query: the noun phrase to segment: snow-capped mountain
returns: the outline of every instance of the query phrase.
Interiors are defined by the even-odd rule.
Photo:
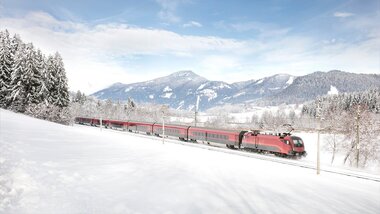
[[[180,71],[170,75],[144,82],[129,84],[116,83],[109,87],[93,94],[97,98],[102,99],[127,100],[130,96],[135,102],[146,103],[167,104],[172,108],[193,110],[195,106],[198,96],[200,97],[199,104],[199,109],[204,110],[213,107],[226,104],[253,103],[269,105],[275,105],[283,103],[298,103],[314,99],[319,96],[344,92],[362,91],[371,87],[380,87],[380,75],[356,74],[338,71],[322,72],[316,72],[308,75],[297,77],[286,74],[279,74],[261,79],[257,80],[251,80],[230,84],[220,81],[210,81],[198,75],[191,71]]]
[[[137,102],[145,102],[161,104],[168,104],[171,108],[186,109],[193,109],[195,105],[198,96],[200,96],[199,109],[206,109],[213,106],[217,103],[216,102],[228,95],[232,94],[237,90],[232,86],[224,82],[216,81],[210,81],[198,75],[191,71],[180,71],[167,76],[144,82],[128,84],[117,83],[92,95],[100,99],[126,100],[130,97]]]
[[[227,102],[231,103],[254,102],[265,97],[269,97],[280,92],[290,85],[293,81],[295,77],[287,74],[279,74],[272,76],[263,78],[255,81],[251,80],[243,82],[234,83],[233,85],[239,90],[231,97],[226,98],[225,101],[229,101]]]
[[[354,92],[363,91],[372,88],[380,88],[380,75],[376,74],[357,74],[334,70],[327,72],[316,72],[303,76],[298,77],[294,79],[293,83],[278,93],[268,98],[264,98],[262,101],[267,104],[292,103],[299,103],[314,99],[320,96],[349,92]]]

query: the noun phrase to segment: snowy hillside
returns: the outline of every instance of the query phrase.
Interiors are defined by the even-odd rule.
[[[140,83],[127,84],[117,83],[92,95],[100,99],[127,100],[129,96],[135,101],[145,103],[167,104],[176,109],[182,109],[193,110],[198,96],[200,97],[199,108],[203,110],[228,103],[238,103],[247,101],[251,102],[258,99],[274,94],[282,90],[288,86],[293,77],[285,74],[268,77],[255,81],[250,80],[248,81],[230,84],[220,81],[210,81],[198,75],[191,71],[180,71],[167,76]]]
[[[302,102],[310,100],[322,95],[334,94],[348,92],[355,92],[364,91],[373,88],[380,88],[380,74],[356,74],[334,70],[327,72],[314,72],[314,73],[296,78],[291,85],[279,93],[273,96],[269,99],[264,100],[268,103],[272,104]],[[277,102],[273,102],[274,99]]]
[[[171,108],[192,110],[194,108],[198,95],[200,98],[199,106],[201,111],[226,104],[236,104],[251,103],[265,105],[278,105],[284,103],[302,103],[309,100],[312,100],[319,96],[344,92],[349,92],[362,91],[371,88],[380,88],[380,75],[360,74],[355,74],[341,71],[317,72],[308,75],[297,77],[285,74],[279,74],[261,79],[257,80],[253,80],[254,77],[247,77],[247,81],[230,84],[220,81],[210,81],[198,75],[191,71],[179,71],[168,76],[140,83],[127,84],[117,83],[92,95],[100,99],[127,100],[129,96],[134,100],[141,103],[148,103],[165,104],[170,105]]]
[[[216,151],[183,145],[170,140],[163,144],[161,139],[149,136],[84,126],[64,126],[35,119],[0,109],[0,213],[309,213],[379,213],[380,183],[378,182],[324,172],[317,177],[314,170]]]

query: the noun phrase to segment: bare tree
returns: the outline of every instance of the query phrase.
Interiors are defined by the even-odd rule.
[[[378,138],[379,134],[377,127],[375,116],[363,107],[359,106],[354,110],[350,111],[345,118],[345,128],[344,132],[346,141],[350,143],[343,144],[343,148],[346,153],[344,160],[345,164],[348,160],[352,166],[354,162],[357,167],[363,167],[367,165],[368,161],[373,161],[379,159],[378,155],[379,151],[379,142]]]

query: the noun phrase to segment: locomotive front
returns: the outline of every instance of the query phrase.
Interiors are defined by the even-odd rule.
[[[291,151],[288,152],[292,155],[302,156],[306,156],[307,152],[306,154],[304,143],[303,141],[300,137],[294,136],[288,136],[288,139],[291,143]]]

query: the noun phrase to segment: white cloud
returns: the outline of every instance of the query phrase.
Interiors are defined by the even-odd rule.
[[[251,35],[254,35],[262,37],[269,37],[286,36],[291,29],[291,28],[280,27],[274,24],[270,23],[266,23],[254,21],[247,22],[229,23],[225,23],[224,21],[220,21],[216,23],[215,22],[215,26],[222,29],[227,30],[231,30],[239,32],[246,32],[250,31],[254,33]]]
[[[181,21],[181,19],[177,14],[176,16],[176,11],[179,4],[183,2],[183,0],[156,0],[156,1],[161,7],[161,9],[158,14],[159,18],[170,23],[177,23]]]
[[[288,28],[281,28],[272,24],[265,23],[259,22],[247,22],[243,23],[239,23],[231,24],[231,27],[236,30],[241,32],[255,30],[261,33],[263,33],[267,35],[273,34],[274,35],[283,35],[287,33],[290,29]]]
[[[198,22],[194,21],[190,21],[190,22],[183,24],[183,27],[202,27],[202,24]]]
[[[0,18],[1,31],[6,28],[12,33],[20,34],[21,38],[26,42],[32,42],[46,54],[52,54],[57,51],[62,55],[68,76],[70,89],[75,91],[79,89],[87,93],[94,92],[115,82],[129,83],[148,80],[180,70],[192,70],[212,80],[220,80],[229,82],[256,79],[278,73],[289,73],[295,75],[300,75],[318,70],[326,70],[339,69],[359,73],[379,73],[378,48],[380,44],[380,31],[376,27],[378,18],[366,18],[356,16],[345,21],[341,26],[356,32],[367,32],[366,39],[353,43],[337,39],[336,41],[327,43],[312,37],[291,35],[287,32],[279,36],[273,33],[268,33],[266,37],[250,40],[230,39],[212,36],[200,36],[182,35],[172,31],[139,27],[116,23],[92,25],[86,23],[65,21],[58,20],[45,12],[34,12],[18,18]],[[264,32],[282,28],[261,26]]]
[[[344,18],[352,16],[356,15],[355,14],[346,12],[336,12],[332,15],[334,15],[334,17]]]
[[[125,58],[129,59],[136,55],[152,55],[156,56],[169,55],[173,57],[190,57],[194,54],[200,54],[207,51],[222,52],[233,52],[237,53],[246,47],[245,42],[231,39],[227,39],[216,37],[185,36],[169,31],[157,29],[150,29],[130,26],[123,24],[101,24],[93,26],[83,23],[77,23],[58,20],[46,13],[42,12],[34,12],[19,18],[0,18],[0,26],[7,29],[12,33],[20,34],[21,38],[26,42],[32,42],[46,54],[51,54],[57,51],[60,52],[63,57],[69,80],[69,85],[71,90],[76,90],[80,89],[86,92],[93,92],[113,83],[117,81],[131,82],[146,79],[146,75],[130,70],[137,67],[130,62],[131,66],[125,67]]]

